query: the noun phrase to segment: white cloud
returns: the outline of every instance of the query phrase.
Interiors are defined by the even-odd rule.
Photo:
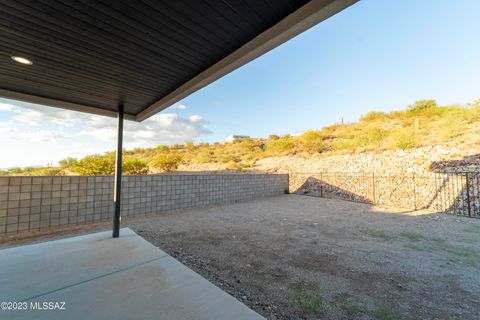
[[[68,143],[71,147],[69,154],[76,156],[102,152],[106,146],[113,151],[117,133],[116,119],[112,118],[75,112],[67,110],[11,101],[4,99],[0,99],[0,111],[10,112],[10,117],[0,123],[0,141],[14,141],[18,140],[25,141],[23,145],[34,142],[61,143]],[[171,113],[155,115],[141,123],[125,121],[124,128],[124,147],[129,149],[136,147],[151,147],[162,144],[169,145],[193,140],[201,136],[212,133],[207,127],[207,123],[199,114],[187,118]],[[98,146],[104,146],[101,151]]]
[[[78,158],[82,158],[88,155],[91,155],[99,152],[96,149],[89,144],[87,143],[79,142],[81,143],[75,143],[73,146],[72,152],[70,153],[72,157]]]
[[[192,115],[191,117],[190,115],[190,120],[192,123],[196,123],[201,122],[203,121],[203,117],[198,115]]]
[[[43,119],[43,113],[35,110],[27,110],[25,111],[20,111],[17,116],[16,115],[13,119],[28,125],[37,126],[41,123]]]
[[[187,109],[187,106],[183,104],[180,104],[175,107],[177,109],[183,110]]]
[[[37,105],[29,104],[16,109],[18,114],[13,119],[26,124],[35,126],[47,123],[53,124],[59,127],[68,127],[89,120],[94,116],[90,115],[63,109],[47,107]]]
[[[13,112],[15,108],[15,106],[11,104],[5,103],[0,103],[0,111]]]
[[[124,126],[124,144],[126,148],[140,147],[144,148],[164,144],[171,145],[169,144],[183,143],[204,135],[211,133],[206,127],[206,123],[201,116],[189,119],[181,117],[176,114],[157,114],[141,123],[127,121]],[[80,134],[106,141],[114,141],[116,138],[116,120],[107,118],[98,118],[93,121],[87,122],[85,130]]]
[[[0,134],[1,140],[25,141],[36,142],[53,142],[58,139],[65,136],[60,132],[56,132],[52,130],[26,130],[23,128],[14,127],[16,126],[11,122],[7,122],[2,124],[0,128]]]

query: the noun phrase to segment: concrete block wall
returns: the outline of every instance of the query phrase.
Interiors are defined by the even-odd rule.
[[[7,234],[50,229],[72,225],[79,225],[113,219],[113,176],[28,177],[0,177],[0,234]],[[288,175],[252,174],[165,174],[161,175],[124,176],[122,182],[122,216],[133,216],[160,213],[180,209],[232,202],[282,194],[288,189]]]

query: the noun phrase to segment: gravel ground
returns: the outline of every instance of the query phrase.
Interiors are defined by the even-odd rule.
[[[480,221],[471,219],[420,212],[412,212],[341,201],[294,195],[286,195],[229,205],[216,206],[173,213],[130,223],[130,227],[145,238],[268,318],[274,319],[480,319]]]
[[[227,205],[212,206],[129,220],[125,219],[123,225],[128,226],[146,239],[269,319],[480,319],[480,220],[421,212],[414,212],[342,201],[295,195],[283,195],[275,197]],[[97,230],[110,228],[110,223],[91,227]],[[43,240],[51,235],[33,239]],[[86,232],[85,227],[75,232]]]

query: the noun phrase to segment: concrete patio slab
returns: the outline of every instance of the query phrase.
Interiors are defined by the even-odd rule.
[[[0,301],[21,302],[25,310],[1,310],[0,314],[10,319],[264,319],[238,301],[128,229],[122,229],[120,238],[112,240],[110,232],[105,232],[31,245],[0,250]],[[38,310],[38,306],[48,306],[44,302],[64,304],[64,310]]]

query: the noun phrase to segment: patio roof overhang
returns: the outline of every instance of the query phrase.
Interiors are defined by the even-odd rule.
[[[358,1],[358,0],[196,0],[170,1],[148,0],[110,0],[94,1],[46,0],[42,1],[16,0],[1,0],[0,8],[0,97],[108,116],[117,116],[118,122],[114,191],[113,238],[119,238],[122,159],[123,119],[142,121],[200,89]]]
[[[107,116],[116,116],[119,106],[123,104],[125,119],[142,121],[173,104],[358,1],[354,0],[227,0],[163,1],[147,0],[125,1],[45,1],[5,0],[0,3],[0,96],[7,98]],[[32,65],[23,65],[12,61],[11,56],[23,57],[33,61]]]

